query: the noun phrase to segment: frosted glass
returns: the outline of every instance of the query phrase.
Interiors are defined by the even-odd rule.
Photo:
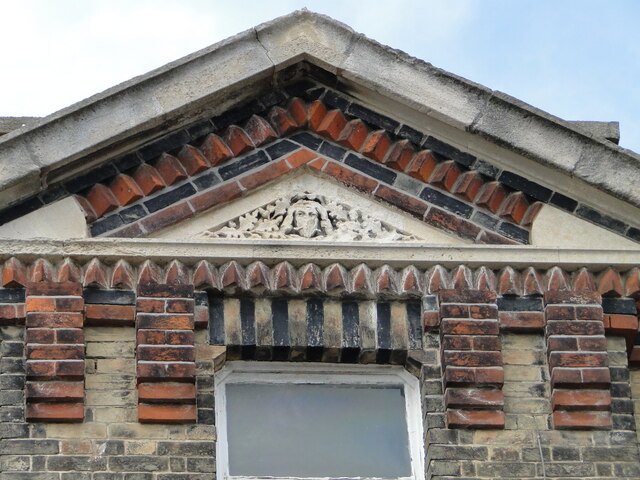
[[[296,477],[372,477],[391,478],[411,475],[405,402],[401,386],[281,384],[230,384],[226,385],[229,470],[230,475]]]

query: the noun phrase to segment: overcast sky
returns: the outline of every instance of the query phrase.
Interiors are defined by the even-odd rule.
[[[107,88],[260,23],[302,7],[332,16],[372,38],[493,89],[500,90],[567,120],[616,120],[621,122],[621,145],[640,153],[640,1],[632,0],[480,0],[402,1],[398,0],[322,1],[269,0],[265,1],[114,0],[102,1],[80,0],[0,0],[0,64],[0,116],[44,116]]]

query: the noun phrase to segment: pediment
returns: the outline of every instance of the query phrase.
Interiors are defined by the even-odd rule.
[[[174,226],[155,232],[152,237],[177,240],[184,239],[207,241],[228,240],[252,242],[286,241],[290,243],[343,242],[430,244],[465,244],[462,239],[429,226],[394,207],[376,201],[343,185],[306,170],[297,172],[239,199],[186,220]]]

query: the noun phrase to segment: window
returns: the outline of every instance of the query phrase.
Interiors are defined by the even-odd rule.
[[[337,365],[290,363],[229,362],[216,376],[217,471],[221,478],[327,478],[349,477],[423,479],[423,441],[420,405],[419,382],[401,367],[378,365]]]

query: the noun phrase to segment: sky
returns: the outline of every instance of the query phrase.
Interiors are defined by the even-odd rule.
[[[566,120],[620,121],[621,145],[640,153],[640,0],[424,0],[296,1],[143,0],[0,0],[0,116],[45,116],[94,94],[263,22],[303,7],[329,15],[376,40],[495,90],[499,90]]]

